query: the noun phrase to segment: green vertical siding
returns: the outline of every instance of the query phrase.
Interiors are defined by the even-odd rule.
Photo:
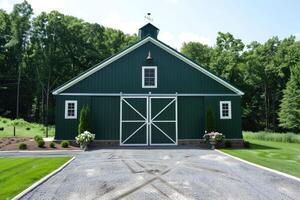
[[[56,139],[68,139],[73,140],[77,134],[77,126],[78,126],[80,110],[83,105],[90,105],[92,113],[93,127],[93,131],[96,135],[96,139],[101,140],[119,140],[120,130],[120,97],[93,97],[71,96],[56,96]],[[240,103],[241,97],[178,97],[178,139],[202,139],[205,129],[205,114],[210,106],[213,108],[215,116],[217,129],[216,130],[225,134],[226,138],[231,139],[237,139],[242,138],[241,129],[241,112]],[[78,119],[64,119],[65,100],[78,100]],[[220,101],[231,101],[232,111],[232,119],[220,119],[220,109],[219,105]],[[171,138],[175,140],[175,130],[171,123],[157,123],[158,126],[168,134]],[[128,119],[141,120],[141,117],[134,112],[123,104],[124,119]],[[172,120],[174,117],[174,107],[170,105],[170,109],[166,109],[164,113],[158,118],[155,120]],[[153,126],[153,141],[157,143],[161,140],[161,143],[170,141],[166,138]],[[165,99],[161,100],[160,104],[154,103],[160,101],[156,98],[152,106],[152,118],[166,104]],[[146,116],[146,111],[145,102],[139,102],[145,99],[138,99],[136,102],[136,106],[141,113]],[[144,133],[139,134],[129,142],[132,143],[140,142],[145,140],[145,127],[140,131]],[[123,132],[126,139],[126,129],[128,133],[132,133],[132,129],[141,124],[128,124],[127,126],[125,123]],[[134,104],[134,99],[130,99],[130,103]]]
[[[118,97],[92,97],[92,113],[94,132],[96,135],[96,139],[99,140],[119,140],[120,128],[120,122],[119,124],[120,114],[119,112],[120,108],[120,98]]]
[[[187,93],[216,94],[216,93],[223,94],[231,94],[235,93],[224,86],[176,57],[150,42],[148,42],[140,47],[117,60],[86,78],[77,83],[64,91],[66,93],[121,93],[119,92],[128,93],[146,93],[150,92],[155,93]],[[157,88],[142,88],[142,66],[147,65],[146,58],[150,50],[153,59],[151,65],[157,65],[157,73],[158,79],[157,84]]]
[[[66,139],[70,140],[74,140],[76,135],[77,135],[77,130],[81,108],[85,105],[90,105],[91,103],[91,97],[86,96],[56,96],[56,130],[55,139],[60,140]],[[77,114],[77,119],[65,119],[65,101],[67,100],[77,100],[77,107],[78,105]]]
[[[238,139],[242,138],[241,119],[241,105],[240,100],[241,102],[241,97],[238,96],[234,97],[204,97],[205,113],[210,105],[213,109],[215,114],[217,130],[218,131],[224,134],[225,134],[226,138],[231,139]],[[220,101],[231,101],[232,113],[232,118],[230,119],[220,119]]]
[[[204,115],[205,117],[204,110],[204,106],[203,101],[204,97],[179,97],[178,100],[178,139],[198,139],[202,138],[204,131]]]

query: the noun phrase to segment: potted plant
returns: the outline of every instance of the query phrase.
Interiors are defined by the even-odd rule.
[[[76,137],[75,136],[76,142],[76,143],[80,144],[80,148],[85,151],[87,150],[88,146],[88,144],[92,142],[95,138],[95,134],[93,134],[88,131],[84,131],[84,132],[80,134]]]
[[[207,133],[205,130],[205,133],[203,137],[207,143],[208,142],[211,146],[212,151],[213,150],[215,149],[215,145],[221,142],[222,142],[222,140],[226,137],[221,133],[217,132],[213,132]]]

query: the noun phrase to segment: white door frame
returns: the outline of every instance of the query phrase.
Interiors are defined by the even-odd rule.
[[[125,96],[121,96],[120,99],[120,141],[120,146],[148,146],[148,116],[147,118],[148,112],[148,97],[146,96]],[[123,120],[122,109],[123,102],[124,102],[133,110],[145,120]],[[133,123],[136,122],[145,122],[140,126],[123,141],[122,140],[122,124],[125,123]],[[146,143],[132,144],[126,144],[126,141],[129,139],[134,135],[142,128],[145,126],[146,124]],[[144,116],[137,110],[128,102],[127,103],[126,99],[130,99],[132,98],[137,99],[137,98],[146,100],[146,116]]]
[[[169,146],[178,145],[178,123],[177,116],[178,118],[177,105],[177,96],[172,96],[168,97],[164,96],[163,97],[159,96],[153,96],[149,97],[150,102],[149,105],[150,105],[149,112],[149,119],[150,139],[150,145],[153,146]],[[160,111],[152,118],[152,112],[151,107],[152,105],[151,100],[154,99],[171,99],[171,101]],[[163,130],[159,128],[159,126],[154,123],[156,122],[175,123],[175,132],[176,136],[175,141],[166,134]],[[151,125],[155,126],[156,128],[157,129],[171,141],[173,142],[171,143],[152,143],[152,137],[151,139],[152,134]],[[159,116],[163,111],[173,104],[174,102],[175,104],[175,119],[173,120],[155,120],[155,118]]]
[[[177,100],[177,96],[120,96],[120,146],[146,146],[150,145],[151,146],[167,146],[172,145],[170,146],[178,145],[178,117]],[[151,99],[171,99],[171,101],[158,113],[152,118],[151,114]],[[171,141],[173,142],[171,143],[152,143],[151,136],[151,128],[152,124],[154,126]],[[124,102],[125,103],[133,110],[145,120],[123,120],[122,110],[122,106]],[[139,130],[145,126],[146,124],[146,143],[140,144],[142,143],[136,144],[126,144],[126,141],[136,134]],[[175,141],[167,135],[164,131],[160,129],[158,125],[155,124],[155,122],[175,123],[175,127],[176,141]],[[122,127],[123,123],[135,123],[137,122],[144,123],[140,126],[123,141],[122,140]],[[137,98],[146,100],[146,116],[143,115],[130,104],[126,99],[137,99]],[[155,118],[159,116],[163,111],[173,104],[174,102],[175,104],[175,119],[173,120],[155,120]]]

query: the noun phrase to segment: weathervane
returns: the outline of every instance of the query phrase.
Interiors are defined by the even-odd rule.
[[[146,14],[144,18],[147,20],[149,21],[147,22],[152,22],[153,20],[153,18],[151,18],[151,13],[147,13],[147,16]]]

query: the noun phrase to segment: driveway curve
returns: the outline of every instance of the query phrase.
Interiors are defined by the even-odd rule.
[[[234,159],[215,151],[196,149],[105,149],[88,152],[76,153],[76,159],[60,172],[26,195],[21,199],[46,199],[86,200],[95,199],[177,199],[235,199],[252,200],[265,199],[269,200],[284,199],[300,199],[300,182],[247,164]]]

